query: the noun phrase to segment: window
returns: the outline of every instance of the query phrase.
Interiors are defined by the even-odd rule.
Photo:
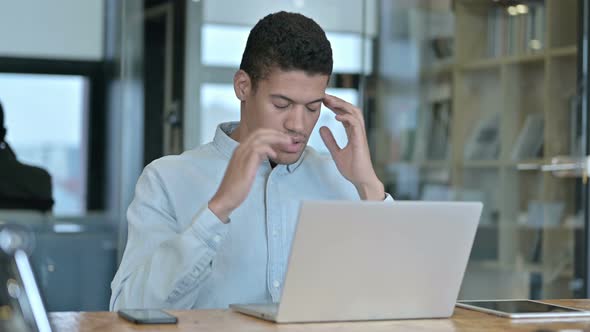
[[[52,175],[54,206],[53,211],[55,215],[65,215],[72,216],[81,215],[86,212],[87,174],[87,153],[88,149],[87,126],[89,98],[89,81],[87,77],[79,75],[30,74],[16,73],[0,73],[0,101],[3,105],[5,114],[6,139],[15,151],[19,161],[46,169]]]
[[[202,28],[202,40],[201,56],[203,65],[208,66],[229,67],[238,68],[240,63],[242,54],[245,48],[250,28],[243,26],[212,24],[204,24]],[[334,58],[333,73],[360,73],[364,67],[366,73],[372,68],[372,41],[369,37],[364,39],[365,49],[364,66],[362,62],[362,50],[363,39],[360,34],[348,32],[326,32],[326,35],[331,44]]]

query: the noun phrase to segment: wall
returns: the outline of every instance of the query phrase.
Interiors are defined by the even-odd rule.
[[[80,60],[99,60],[103,59],[104,0],[19,0],[15,1],[0,1],[0,56],[7,57],[42,58]]]
[[[367,25],[365,30],[368,35],[375,35],[377,25],[376,19],[376,4],[374,0],[361,1],[357,0],[323,0],[319,1],[301,0],[252,0],[248,1],[222,0],[204,1],[204,21],[208,23],[219,23],[245,25],[252,27],[262,18],[271,13],[283,10],[293,12],[298,12],[315,20],[324,30],[334,32],[354,32],[359,33],[363,31],[363,22],[362,18],[363,8],[363,2],[366,2],[366,9]]]

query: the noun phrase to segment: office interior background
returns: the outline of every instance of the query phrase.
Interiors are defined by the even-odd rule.
[[[588,152],[588,17],[581,14],[588,5],[588,0],[232,0],[19,0],[0,3],[0,102],[4,105],[7,139],[21,162],[42,167],[52,175],[54,206],[51,212],[0,210],[0,221],[28,226],[36,239],[31,259],[48,311],[108,310],[110,285],[126,243],[126,210],[143,167],[156,158],[190,149],[211,140],[217,123],[239,119],[239,104],[233,93],[232,83],[250,28],[264,15],[281,10],[299,12],[313,18],[326,30],[334,51],[334,71],[328,91],[363,108],[374,165],[388,192],[399,200],[484,201],[484,208],[459,299],[504,298],[565,298],[588,297],[588,207],[586,159]],[[330,125],[341,144],[346,144],[346,134],[329,112],[322,112],[318,125]],[[309,144],[327,154],[317,131]]]

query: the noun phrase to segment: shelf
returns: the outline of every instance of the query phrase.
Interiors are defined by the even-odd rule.
[[[507,166],[512,167],[519,171],[539,171],[541,170],[541,166],[546,164],[550,162],[541,159],[537,159],[535,160],[527,160],[515,161],[511,161],[507,163]]]
[[[446,160],[434,160],[430,161],[426,161],[420,162],[418,163],[419,167],[430,168],[450,168],[451,166],[450,162]]]
[[[529,63],[540,62],[544,61],[546,56],[545,52],[539,52],[537,53],[532,54],[514,55],[508,56],[504,58],[504,63],[507,64],[524,64]]]
[[[487,269],[492,269],[509,270],[521,272],[543,272],[543,265],[539,263],[534,263],[518,264],[514,263],[510,264],[506,263],[502,263],[496,260],[475,260],[470,262],[473,267],[477,267]]]
[[[584,225],[580,216],[569,214],[558,222],[557,224],[533,225],[526,223],[526,211],[521,211],[520,215],[521,214],[524,221],[517,222],[518,227],[522,230],[532,230],[555,231],[569,231],[582,230],[584,229]]]
[[[567,231],[580,230],[584,228],[584,226],[582,225],[568,225],[564,224],[554,225],[549,225],[541,227],[539,226],[524,224],[518,224],[518,229],[524,231],[535,231],[539,230],[548,231]]]
[[[504,165],[504,162],[500,160],[464,160],[462,166],[465,168],[483,168],[500,167]]]
[[[577,47],[574,45],[570,46],[551,49],[528,54],[511,55],[507,55],[499,57],[478,59],[479,60],[472,60],[459,65],[462,70],[477,70],[498,67],[505,64],[507,65],[531,63],[544,61],[548,55],[554,57],[577,56]]]
[[[549,50],[549,55],[553,57],[577,56],[577,46],[573,45],[572,46],[557,48]]]
[[[496,260],[474,260],[469,262],[468,270],[470,266],[472,268],[495,269],[507,271],[524,272],[547,273],[549,272],[548,267],[543,265],[543,263],[519,263],[521,264],[514,263],[510,264],[506,263],[502,263]],[[558,272],[558,276],[564,278],[573,278],[573,271],[569,269]]]
[[[406,166],[418,168],[443,169],[451,169],[451,163],[446,160],[427,160],[425,161],[401,161],[390,163],[387,168],[390,170],[394,169],[398,166]]]
[[[464,70],[474,70],[487,69],[501,66],[507,64],[507,65],[522,64],[538,62],[544,61],[547,53],[534,53],[536,54],[513,55],[494,58],[484,59],[472,61],[464,64],[460,67]]]
[[[420,77],[423,78],[430,78],[443,75],[451,75],[453,71],[455,68],[455,64],[453,63],[441,63],[443,64],[438,64],[433,66],[427,67],[423,67],[421,71],[420,72]]]
[[[519,2],[500,0],[499,4],[491,0],[457,0],[460,4],[453,7],[455,66],[426,68],[420,75],[433,81],[432,86],[451,84],[453,111],[448,132],[453,148],[449,180],[446,185],[459,200],[462,196],[481,197],[486,202],[482,220],[487,223],[478,225],[479,236],[474,244],[474,252],[469,263],[476,276],[491,276],[477,281],[482,288],[496,275],[500,281],[518,281],[518,290],[508,289],[516,293],[523,289],[529,293],[533,286],[536,296],[558,296],[569,293],[567,279],[573,278],[571,247],[585,229],[577,214],[574,180],[555,178],[552,173],[544,171],[554,155],[565,153],[577,137],[569,133],[575,129],[576,117],[572,95],[576,93],[577,57],[579,49],[576,45],[578,1],[572,0],[548,0],[530,2],[530,14],[511,18],[508,8]],[[514,147],[521,136],[531,140],[534,134],[535,143],[542,138],[543,154],[523,153]],[[428,104],[426,110],[432,112],[416,119],[425,128],[430,128],[432,119],[440,119],[438,108]],[[497,144],[499,153],[492,154],[487,151],[472,149],[475,138],[482,142],[480,148],[487,147],[486,142]],[[544,123],[525,128],[529,115],[544,114]],[[532,39],[541,41],[542,48],[533,51]],[[541,274],[541,282],[526,278]],[[563,203],[546,208],[539,204]],[[420,169],[422,174],[438,172]],[[499,112],[499,121],[491,117]],[[534,144],[522,141],[524,147]],[[523,157],[513,160],[511,155]],[[489,127],[490,134],[482,132]],[[531,149],[520,149],[529,153]],[[498,293],[505,291],[493,289]]]
[[[501,66],[503,62],[503,58],[486,58],[488,59],[483,59],[467,62],[461,65],[460,68],[463,70],[473,70],[492,69]]]
[[[520,171],[540,171],[542,165],[550,163],[550,161],[541,159],[536,159],[532,160],[524,160],[520,161],[504,160],[464,160],[457,165],[464,168],[483,168],[506,167],[513,168]],[[447,160],[426,160],[424,161],[400,161],[391,163],[390,166],[402,165],[420,168],[451,168],[454,164]]]

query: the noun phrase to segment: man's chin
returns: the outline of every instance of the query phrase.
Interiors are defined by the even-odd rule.
[[[298,161],[302,154],[303,150],[296,153],[290,153],[282,152],[278,154],[277,158],[270,160],[273,162],[277,164],[285,165],[289,165],[294,163]]]

